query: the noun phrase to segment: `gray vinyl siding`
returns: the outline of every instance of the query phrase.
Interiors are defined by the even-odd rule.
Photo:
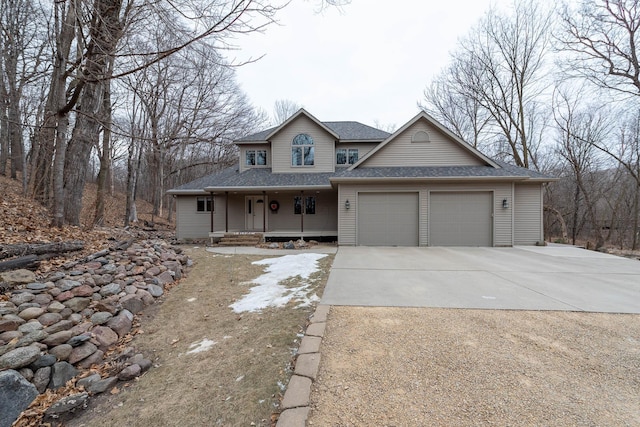
[[[453,141],[447,136],[424,120],[420,120],[411,126],[391,141],[359,166],[363,168],[368,167],[420,166],[449,166],[454,165],[463,166],[484,164],[479,159]],[[412,136],[419,131],[426,131],[430,137],[430,142],[412,142]]]
[[[334,137],[304,115],[297,118],[278,133],[271,139],[272,169],[273,173],[304,173],[331,172],[335,171],[335,157],[334,151],[335,141]],[[310,134],[314,141],[315,153],[314,166],[292,166],[291,161],[292,141],[295,136],[302,133]]]
[[[358,149],[358,153],[359,159],[364,157],[368,153],[380,143],[358,142],[360,143],[337,143],[335,147],[337,149],[341,148],[342,149]],[[342,170],[340,168],[352,166],[350,165],[336,165],[336,168]],[[335,155],[333,161],[335,165],[336,160]]]
[[[542,187],[540,183],[533,185],[514,185],[514,245],[534,245],[538,242],[543,241],[542,216]]]
[[[239,168],[240,172],[242,172],[248,169],[258,167],[271,167],[271,150],[269,145],[265,144],[245,145],[244,144],[240,146]],[[246,166],[246,152],[249,150],[267,150],[267,166]]]
[[[358,193],[365,192],[419,192],[419,222],[418,226],[419,246],[429,246],[429,192],[434,191],[481,191],[493,193],[494,212],[493,221],[493,246],[513,246],[512,197],[512,183],[496,183],[494,184],[441,184],[409,185],[368,185],[340,184],[338,191],[338,232],[340,245],[353,246],[357,244],[357,215],[358,211],[357,200]],[[508,199],[509,208],[502,209],[502,199]],[[349,211],[344,206],[347,199],[350,203]]]
[[[176,239],[196,239],[207,238],[210,228],[210,212],[197,212],[197,196],[178,196],[176,200]],[[215,208],[221,208],[215,205],[220,199],[214,199],[214,213],[215,215]],[[207,197],[204,195],[198,197]]]
[[[315,193],[317,192],[305,192],[304,197],[311,196],[316,197],[316,214],[304,214],[303,223],[302,224],[304,231],[333,231],[337,230],[337,191]],[[299,192],[281,192],[277,194],[269,194],[269,201],[277,200],[280,206],[278,213],[268,212],[268,219],[269,231],[300,231],[301,227],[301,220],[300,215],[294,214],[294,197],[302,195]]]

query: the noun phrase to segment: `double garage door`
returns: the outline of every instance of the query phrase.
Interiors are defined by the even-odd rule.
[[[492,214],[493,196],[492,192],[430,192],[430,198],[428,219],[429,229],[429,246],[492,246],[493,242]],[[401,193],[358,193],[358,245],[371,246],[419,246],[419,197],[417,192]]]

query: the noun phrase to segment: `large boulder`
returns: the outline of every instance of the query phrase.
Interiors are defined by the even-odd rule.
[[[21,412],[25,410],[38,395],[38,391],[34,385],[29,382],[15,370],[7,370],[0,373],[0,427],[10,427],[19,416]]]
[[[6,353],[0,357],[0,370],[5,369],[18,369],[29,365],[35,361],[40,357],[40,349],[34,346],[23,347],[17,348]]]

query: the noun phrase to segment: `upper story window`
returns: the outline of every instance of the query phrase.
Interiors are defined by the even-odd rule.
[[[208,196],[203,196],[201,197],[197,197],[196,200],[196,207],[197,212],[211,212],[213,207],[212,197]]]
[[[299,134],[292,140],[292,166],[314,166],[314,142],[311,136],[307,134]]]
[[[358,155],[358,149],[349,149],[341,148],[336,150],[336,165],[351,165],[355,164],[358,160],[359,156]]]
[[[250,166],[267,166],[267,150],[247,150],[245,158],[245,165]]]

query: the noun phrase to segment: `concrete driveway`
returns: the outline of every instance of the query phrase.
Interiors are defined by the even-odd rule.
[[[640,261],[633,260],[567,246],[549,246],[543,247],[485,248],[451,248],[339,247],[321,303],[333,305],[462,308],[532,310],[554,310],[623,313],[640,313]]]

